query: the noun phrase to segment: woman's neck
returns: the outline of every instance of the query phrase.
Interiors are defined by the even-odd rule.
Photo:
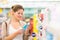
[[[20,21],[14,18],[11,18],[11,22],[18,22]]]

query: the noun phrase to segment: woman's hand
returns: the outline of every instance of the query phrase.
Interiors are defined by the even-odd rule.
[[[25,31],[22,29],[18,29],[17,32],[19,34],[21,34]]]

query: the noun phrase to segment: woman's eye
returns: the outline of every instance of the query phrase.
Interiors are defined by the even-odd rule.
[[[23,15],[23,13],[19,13],[17,14]]]
[[[23,13],[20,14],[23,15]]]
[[[19,12],[18,14],[20,14]]]

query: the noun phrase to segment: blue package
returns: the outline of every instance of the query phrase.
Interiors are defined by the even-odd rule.
[[[26,30],[29,25],[28,23],[24,25],[23,29]]]
[[[46,34],[47,40],[53,40],[53,34],[47,31],[46,30]]]

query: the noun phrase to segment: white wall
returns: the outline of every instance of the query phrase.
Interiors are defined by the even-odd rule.
[[[54,1],[56,2],[52,1],[51,2],[47,1],[46,2],[44,1],[39,2],[41,1],[16,1],[18,2],[14,1],[9,2],[11,1],[9,1],[6,3],[5,4],[0,2],[0,7],[4,8],[8,8],[6,7],[10,8],[12,5],[17,4],[23,5],[25,7],[45,7],[52,6],[57,3],[60,3],[58,2]]]
[[[59,33],[60,29],[60,1],[58,4],[57,2],[54,6],[50,7],[51,11],[51,19],[48,30],[50,27],[50,30],[54,35],[56,38],[55,40],[60,40],[60,31]]]

